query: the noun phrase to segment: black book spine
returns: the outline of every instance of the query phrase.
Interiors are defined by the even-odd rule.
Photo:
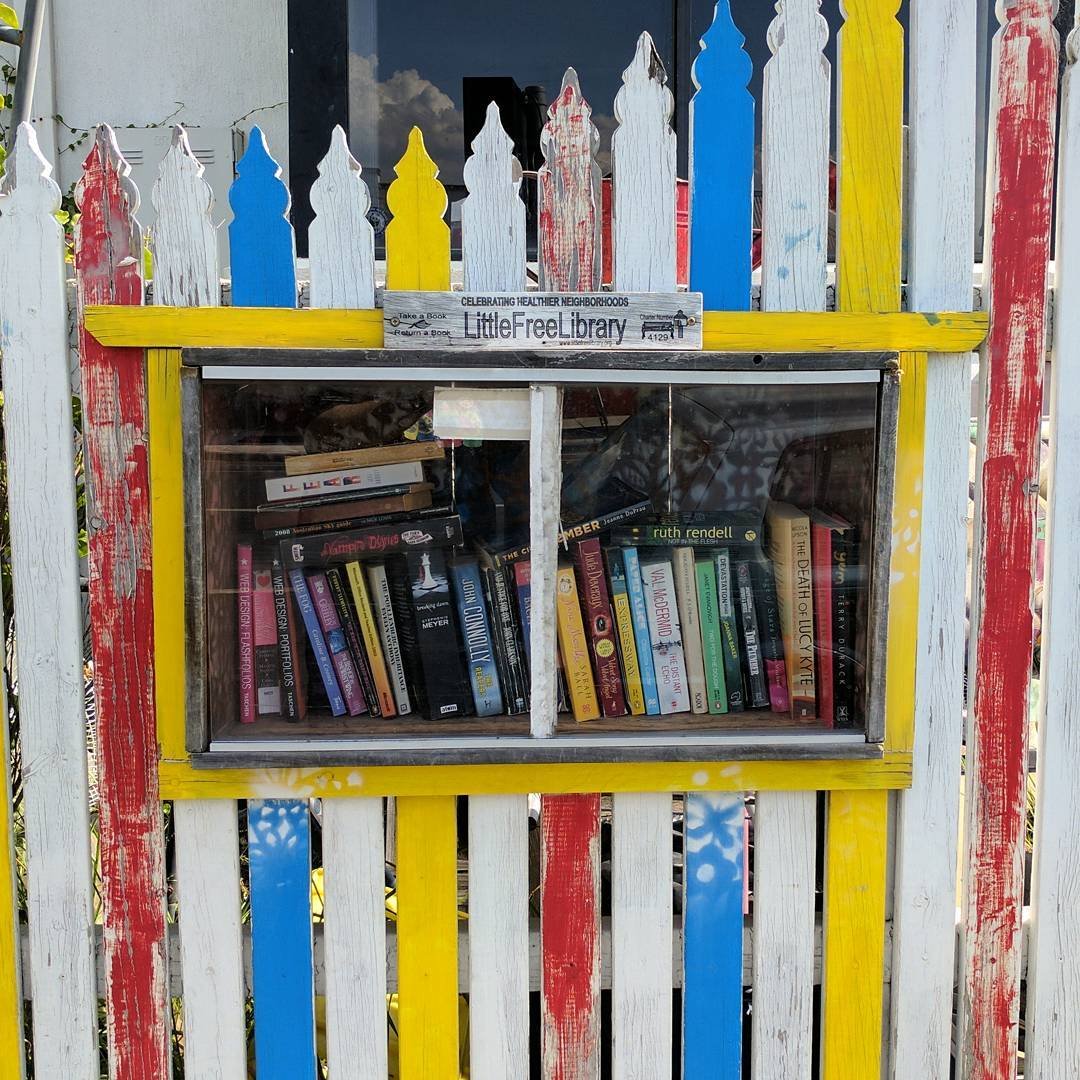
[[[834,720],[836,728],[851,728],[855,726],[857,703],[855,660],[855,610],[858,575],[858,551],[853,528],[834,534],[832,549],[832,629],[834,654],[833,671]]]
[[[414,614],[411,601],[411,590],[408,572],[404,558],[392,557],[386,560],[386,569],[392,608],[411,701],[415,711],[424,711],[426,707],[426,695]]]
[[[504,644],[501,621],[495,592],[494,581],[498,571],[489,566],[480,566],[480,573],[484,595],[492,625],[492,640],[495,664],[503,694],[503,701],[507,714],[514,714],[517,695],[510,670]]]
[[[507,702],[507,712],[512,715],[524,713],[528,708],[528,696],[511,596],[504,568],[496,568],[491,575],[494,605],[493,611],[512,691]]]
[[[279,540],[300,537],[309,537],[336,532],[425,519],[431,517],[445,517],[452,511],[446,505],[418,510],[396,511],[384,514],[365,517],[359,517],[285,527],[279,527],[261,530],[261,535],[264,540]]]
[[[513,580],[513,566],[497,568],[496,575],[500,590],[504,631],[507,641],[507,648],[511,666],[519,691],[520,711],[525,712],[529,710],[531,695],[531,685],[528,667],[528,659],[525,654],[523,633],[521,629],[519,615],[515,601],[516,586]]]
[[[327,581],[345,636],[347,645],[357,671],[364,699],[371,716],[377,718],[382,716],[381,709],[372,673],[362,643],[358,626],[347,597],[339,568],[329,567],[326,571]]]
[[[284,570],[280,559],[274,558],[271,567],[271,575],[277,633],[282,701],[282,716],[291,721],[297,721],[299,717],[299,705],[297,691],[294,650],[288,610],[288,603]]]
[[[470,714],[471,695],[461,655],[461,647],[450,590],[445,556],[439,548],[423,552],[411,551],[406,555],[421,660],[426,688],[428,717],[433,720]]]
[[[750,565],[748,561],[737,559],[735,563],[736,589],[740,619],[740,625],[747,684],[750,692],[750,705],[755,708],[769,706],[769,697],[762,655]]]

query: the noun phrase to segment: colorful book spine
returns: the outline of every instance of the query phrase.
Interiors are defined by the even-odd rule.
[[[384,717],[397,715],[397,703],[394,697],[368,590],[362,566],[358,561],[351,561],[345,565],[365,654],[374,680],[379,712]]]
[[[740,558],[735,561],[736,592],[742,635],[743,655],[746,666],[746,684],[749,690],[750,705],[755,708],[767,707],[770,702],[762,657],[751,572],[749,562]]]
[[[265,481],[267,500],[273,502],[351,491],[360,491],[423,482],[422,462],[414,461],[325,472],[298,476],[271,478]]]
[[[290,582],[316,663],[328,698],[331,711],[334,716],[340,716],[346,714],[346,705],[339,686],[328,648],[303,570],[290,570],[289,575]]]
[[[381,708],[373,677],[363,645],[357,620],[350,605],[340,568],[330,566],[326,571],[327,582],[356,672],[359,679],[362,697],[366,705],[366,711],[374,717],[381,717]]]
[[[611,589],[611,599],[617,633],[622,670],[627,702],[631,715],[645,715],[645,701],[638,658],[624,563],[621,549],[609,548],[604,552]]]
[[[241,723],[251,723],[255,721],[256,709],[254,643],[254,633],[252,603],[253,599],[253,565],[252,548],[250,544],[237,544],[238,641],[239,649],[238,684],[239,688],[239,712]]]
[[[502,693],[495,659],[495,645],[483,593],[478,560],[472,557],[455,559],[450,567],[460,626],[465,649],[468,672],[476,714],[481,717],[499,715],[503,709]]]
[[[708,700],[697,593],[694,549],[689,547],[679,547],[672,550],[673,573],[686,668],[690,699],[690,711],[697,714],[708,713]]]
[[[531,665],[531,564],[529,560],[523,560],[514,564],[513,568],[519,620],[522,629],[523,647],[523,662],[526,673],[530,673]]]
[[[317,571],[309,574],[308,582],[317,617],[325,638],[326,644],[348,713],[352,716],[359,715],[368,710],[361,689],[359,677],[325,572]]]
[[[729,710],[725,676],[723,639],[720,622],[718,593],[714,560],[708,556],[699,556],[695,561],[698,605],[709,714],[726,714]]]
[[[813,594],[814,640],[818,719],[829,728],[835,726],[834,691],[834,656],[832,579],[834,531],[823,521],[811,519],[811,547]]]
[[[295,630],[285,581],[284,572],[280,559],[274,558],[271,565],[271,571],[281,688],[281,713],[287,720],[298,721],[302,716],[301,701],[297,679],[298,666],[297,662]]]
[[[849,525],[834,539],[833,548],[832,595],[833,599],[834,685],[835,725],[839,728],[855,727],[857,706],[856,665],[856,607],[858,572],[858,547],[855,529]]]
[[[412,707],[390,591],[389,581],[385,567],[381,562],[368,565],[367,572],[369,590],[377,622],[385,659],[398,715],[408,715]]]
[[[588,721],[600,718],[600,708],[595,688],[589,657],[589,644],[582,616],[574,571],[570,565],[558,567],[556,579],[556,608],[558,641],[573,714],[577,721]]]
[[[739,632],[730,551],[725,548],[717,552],[714,557],[717,579],[718,605],[723,648],[723,659],[729,709],[732,713],[746,709],[746,698],[743,682]]]
[[[646,712],[647,715],[660,715],[660,703],[656,679],[647,611],[640,565],[636,548],[622,548],[622,557],[626,578],[627,590],[633,622],[634,635]]]
[[[758,617],[758,625],[762,656],[768,685],[771,710],[780,713],[788,713],[791,707],[779,610],[772,566],[761,550],[757,549],[751,562],[751,572]]]
[[[471,707],[471,697],[461,660],[459,642],[444,555],[437,547],[427,551],[409,551],[407,559],[419,652],[423,668],[428,715],[431,720],[467,715]]]
[[[257,565],[254,570],[253,581],[252,608],[256,697],[256,711],[259,716],[280,716],[282,711],[282,698],[273,584],[269,566]]]
[[[641,569],[660,704],[662,714],[689,712],[690,699],[682,645],[682,637],[671,562],[667,557],[642,559]]]
[[[614,623],[599,540],[593,537],[577,542],[575,552],[577,578],[599,699],[603,715],[609,717],[626,716],[627,710],[620,671]]]

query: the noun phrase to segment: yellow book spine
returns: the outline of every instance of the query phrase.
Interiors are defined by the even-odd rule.
[[[382,716],[397,716],[396,702],[394,698],[363,571],[359,562],[353,561],[347,564],[346,569],[358,618],[360,629],[380,704]]]
[[[612,595],[612,600],[623,666],[624,683],[631,715],[645,715],[645,702],[635,641],[631,608],[627,594],[624,592]]]
[[[574,572],[571,567],[559,567],[557,574],[557,631],[572,708],[576,720],[581,722],[600,718],[600,710],[591,669],[588,645],[577,592]]]

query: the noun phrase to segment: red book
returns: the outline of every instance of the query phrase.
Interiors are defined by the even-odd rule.
[[[815,636],[814,645],[817,669],[817,718],[828,727],[833,727],[835,722],[833,669],[834,665],[832,615],[832,552],[834,520],[827,515],[814,511],[810,513],[814,628]]]
[[[246,723],[254,723],[256,708],[254,648],[253,602],[253,569],[252,548],[250,544],[237,544],[238,635],[239,647],[239,687],[240,721]]]
[[[612,610],[599,539],[593,537],[576,542],[577,578],[599,697],[603,715],[609,717],[627,715],[627,710],[621,676]]]

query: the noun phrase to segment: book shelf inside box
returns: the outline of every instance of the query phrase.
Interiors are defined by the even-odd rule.
[[[656,715],[604,715],[579,723],[572,710],[559,713],[555,738],[569,745],[583,736],[661,735],[674,741],[738,734],[828,735],[835,726],[855,734],[864,728],[872,615],[869,583],[879,442],[879,383],[869,380],[796,385],[765,381],[715,385],[635,384],[629,371],[623,385],[568,384],[563,393],[561,524],[568,535],[559,562],[573,567],[587,650],[587,665],[601,714],[607,710],[585,586],[577,542],[598,538],[617,666],[624,704],[631,709],[629,675],[611,574],[610,550],[634,546],[641,562],[669,559],[677,567],[676,547],[693,547],[692,567],[726,549],[731,557],[731,599],[744,694],[752,695],[749,655],[752,627],[741,623],[735,562],[744,558],[766,564],[776,526],[769,509],[780,502],[846,519],[859,539],[849,612],[853,713],[844,724],[821,716],[821,693],[809,716],[767,705],[704,715],[683,709]],[[408,715],[332,716],[309,645],[300,651],[310,700],[303,720],[257,715],[254,723],[242,723],[237,544],[252,542],[257,559],[268,560],[283,540],[253,528],[255,507],[268,504],[266,481],[286,476],[286,457],[399,444],[429,437],[433,383],[283,381],[261,379],[201,383],[202,499],[206,625],[204,665],[210,746],[355,740],[366,745],[417,740],[524,738],[529,735],[529,712],[474,716],[476,703],[454,584],[447,585],[462,672],[463,714],[431,720],[415,707]],[[423,482],[431,485],[431,509],[397,515],[397,530],[431,519],[441,503],[459,517],[464,546],[442,556],[467,555],[480,542],[501,566],[512,602],[518,651],[526,657],[513,567],[529,554],[529,444],[521,441],[448,444],[444,460],[423,462]],[[492,661],[505,703],[513,677],[505,655]],[[498,645],[498,601],[484,593],[491,643]],[[768,655],[766,616],[755,598],[761,666]],[[724,522],[749,523],[755,542],[733,539]],[[410,678],[424,676],[424,666],[405,654],[402,666]],[[334,503],[327,502],[325,530],[341,529]],[[671,606],[685,625],[684,592],[674,593]],[[709,659],[707,635],[696,638],[704,667]],[[307,552],[318,552],[319,535],[303,535]],[[294,638],[305,640],[300,614],[294,610]],[[790,643],[777,646],[790,666]],[[567,681],[567,644],[559,642]],[[304,494],[286,504],[309,506]],[[567,682],[565,703],[576,704]],[[690,685],[691,657],[683,652]],[[349,529],[367,525],[353,517]]]

